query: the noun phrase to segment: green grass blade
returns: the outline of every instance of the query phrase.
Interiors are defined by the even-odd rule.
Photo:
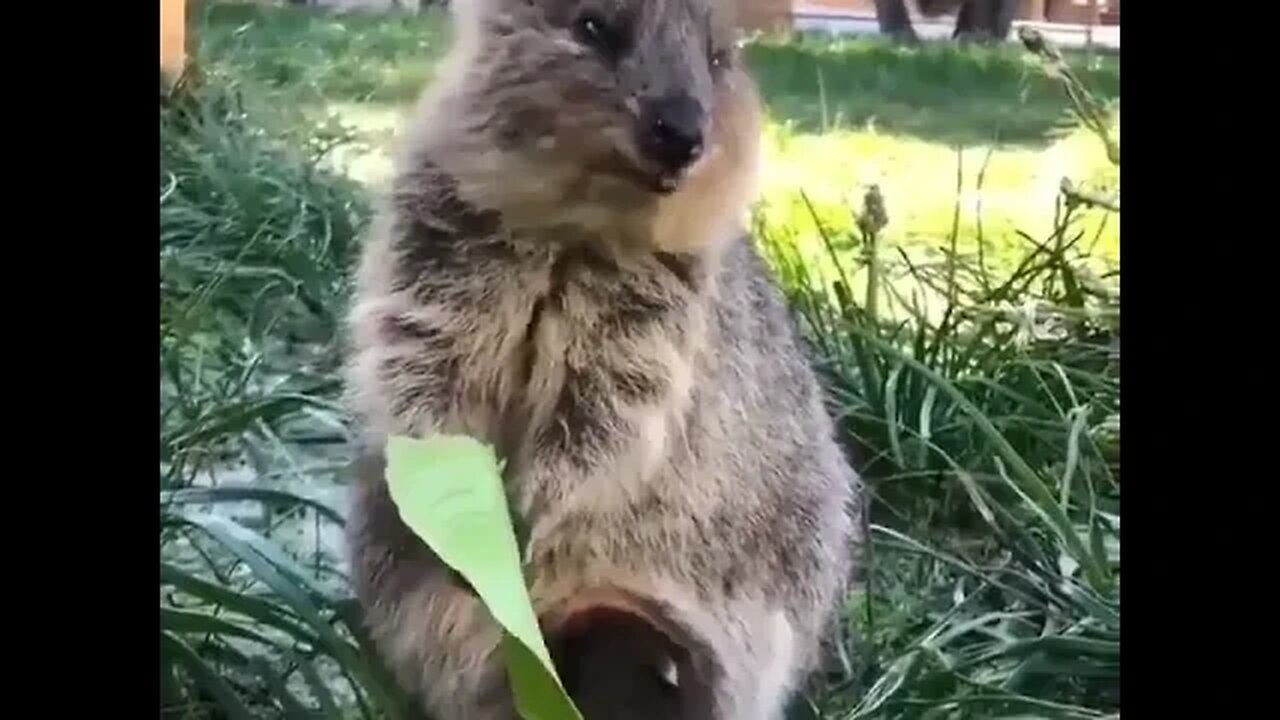
[[[260,558],[268,563],[270,568],[288,578],[289,585],[303,590],[308,594],[332,603],[340,599],[333,589],[324,587],[305,569],[276,545],[258,533],[230,520],[217,516],[180,512],[173,515],[183,522],[200,529],[229,548],[234,548],[237,555],[244,558],[246,553],[251,557]]]
[[[886,380],[884,393],[885,403],[885,416],[892,455],[898,467],[906,467],[906,459],[902,450],[900,435],[900,425],[897,406],[898,400],[898,391],[897,386],[904,366],[900,363],[894,365]]]
[[[932,438],[932,416],[938,393],[936,386],[930,384],[926,388],[919,412],[919,436],[920,440],[918,456],[916,460],[917,466],[925,467],[928,456],[928,451]]]
[[[184,668],[198,685],[206,690],[217,701],[219,711],[230,720],[251,720],[254,716],[240,698],[234,689],[189,646],[173,633],[162,630],[160,636],[160,646],[162,657],[168,655],[175,664]]]
[[[337,702],[327,684],[321,679],[312,662],[293,653],[285,655],[294,663],[315,696],[320,708],[322,718],[336,718],[341,716]],[[366,712],[366,717],[370,716]]]
[[[1064,594],[1073,601],[1079,604],[1082,610],[1081,614],[1085,616],[1096,620],[1103,625],[1118,629],[1120,625],[1120,618],[1119,611],[1089,588],[1070,581],[1064,589]]]
[[[944,393],[974,421],[980,431],[995,447],[1000,457],[1004,459],[1014,471],[1019,492],[1055,532],[1085,570],[1091,584],[1096,588],[1105,588],[1111,583],[1110,573],[1087,549],[1068,518],[1043,480],[995,427],[982,411],[944,377],[893,347],[856,328],[851,328],[852,332],[860,334],[864,341],[876,347],[879,351],[900,361],[908,367],[924,375]]]
[[[160,611],[162,629],[178,634],[204,634],[237,637],[253,641],[268,646],[279,646],[279,642],[251,629],[207,613],[182,610],[161,606]]]
[[[286,507],[301,506],[314,510],[327,519],[341,526],[345,524],[343,516],[327,504],[285,491],[249,486],[220,486],[209,488],[187,488],[161,492],[160,505],[208,504],[229,503],[253,501],[271,505],[278,505]]]
[[[1081,656],[1097,658],[1106,661],[1118,661],[1120,654],[1120,646],[1118,641],[1098,640],[1057,635],[1041,637],[1004,644],[996,648],[977,655],[973,658],[957,664],[955,670],[960,671],[968,667],[982,665],[997,659],[1005,659],[1021,657],[1040,652],[1050,655]]]
[[[922,653],[913,651],[895,660],[882,676],[868,691],[853,710],[844,716],[844,720],[863,720],[871,717],[915,675],[923,657]]]
[[[161,652],[160,661],[160,705],[162,717],[166,708],[172,708],[180,706],[183,702],[181,690],[181,684],[177,675],[176,660],[168,653]]]
[[[281,678],[266,660],[260,657],[250,658],[250,664],[264,681],[274,697],[279,701],[285,720],[316,720],[315,713],[309,710],[305,706],[288,688],[283,678]],[[327,715],[326,717],[337,719],[338,715]]]
[[[173,446],[181,448],[201,445],[221,437],[237,436],[250,428],[257,422],[274,420],[286,416],[316,403],[315,399],[306,396],[289,394],[225,405],[212,411],[169,440]]]
[[[328,595],[308,582],[298,583],[299,575],[305,575],[295,563],[258,534],[221,518],[183,515],[180,519],[204,531],[247,565],[257,578],[288,604],[292,612],[306,623],[315,634],[322,648],[343,666],[350,670],[359,681],[359,685],[375,692],[379,703],[391,703],[394,697],[372,677],[367,663],[350,643],[339,637],[317,603],[329,600]],[[278,566],[276,559],[284,560]]]
[[[312,644],[317,641],[313,633],[300,624],[289,611],[268,601],[229,589],[202,579],[173,565],[162,562],[160,568],[160,581],[162,585],[170,585],[186,593],[233,612],[241,614],[265,625],[277,628],[301,642]]]
[[[874,524],[870,526],[873,532],[889,536],[900,543],[903,548],[935,559],[962,572],[987,583],[1033,606],[1038,606],[1042,604],[1039,600],[1030,594],[999,579],[956,556],[939,551],[922,542],[890,528]]]
[[[1085,428],[1088,416],[1087,409],[1082,407],[1075,407],[1067,414],[1070,421],[1070,426],[1067,439],[1067,454],[1061,482],[1061,488],[1059,502],[1064,511],[1068,511],[1072,487],[1072,480],[1079,464],[1080,456],[1080,438]],[[1095,551],[1094,556],[1098,557]]]

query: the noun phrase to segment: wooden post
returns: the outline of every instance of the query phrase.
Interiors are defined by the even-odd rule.
[[[1092,63],[1094,47],[1094,29],[1099,17],[1099,13],[1098,0],[1089,0],[1088,5],[1088,18],[1086,28],[1086,56]]]
[[[787,30],[791,27],[793,9],[791,0],[744,0],[739,3],[739,12],[738,17],[740,29],[749,33],[758,31],[768,34]]]
[[[186,67],[187,58],[186,0],[160,0],[160,63],[162,78],[171,84],[177,81]]]
[[[1045,0],[1022,0],[1020,11],[1021,19],[1025,21],[1036,22],[1044,22],[1046,19],[1046,4]]]

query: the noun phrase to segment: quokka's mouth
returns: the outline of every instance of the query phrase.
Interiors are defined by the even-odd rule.
[[[664,195],[668,195],[673,193],[680,188],[683,182],[683,177],[669,174],[663,174],[658,176],[655,182],[655,191],[660,194]]]
[[[640,171],[644,178],[644,183],[649,191],[655,194],[663,196],[674,194],[684,187],[698,166],[696,164],[680,170],[673,171],[669,170],[657,170],[650,168]]]
[[[653,192],[662,195],[670,195],[684,188],[694,176],[703,171],[713,153],[704,153],[680,169],[671,170],[652,167],[647,171],[651,179]]]
[[[619,152],[604,166],[596,169],[602,173],[621,180],[648,194],[666,196],[677,192],[684,184],[692,168],[672,172],[632,158]]]
[[[633,165],[628,172],[624,173],[624,177],[642,189],[650,193],[663,196],[670,195],[679,190],[685,181],[685,173],[673,173],[655,170],[648,168],[640,168]]]

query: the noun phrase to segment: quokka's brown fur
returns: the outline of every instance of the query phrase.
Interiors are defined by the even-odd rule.
[[[532,596],[570,690],[590,720],[605,718],[773,720],[816,661],[862,538],[851,518],[861,504],[857,478],[833,439],[833,425],[783,302],[742,227],[758,161],[759,101],[734,49],[732,14],[720,0],[473,0],[455,3],[455,44],[408,130],[395,179],[362,254],[351,318],[350,398],[362,435],[349,538],[354,581],[372,633],[399,679],[437,720],[514,719],[497,626],[468,587],[404,527],[385,490],[381,449],[389,434],[466,433],[492,444],[506,463],[506,481],[524,540]],[[674,174],[660,168],[635,140],[645,101],[664,94],[692,98],[705,112],[702,155]]]

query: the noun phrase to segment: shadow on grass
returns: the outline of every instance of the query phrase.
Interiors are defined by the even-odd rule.
[[[1070,124],[1064,110],[1068,106],[1060,86],[1041,71],[1027,54],[1014,46],[996,48],[964,47],[948,42],[928,43],[911,47],[894,45],[877,37],[837,40],[807,37],[784,43],[760,43],[750,46],[747,57],[771,115],[780,122],[790,122],[797,132],[820,132],[832,126],[858,128],[870,125],[882,132],[950,144],[969,145],[990,143],[996,138],[1005,143],[1038,144],[1048,140],[1057,126]],[[1083,55],[1070,55],[1074,69],[1101,101],[1119,98],[1119,58],[1099,56],[1088,70]]]

